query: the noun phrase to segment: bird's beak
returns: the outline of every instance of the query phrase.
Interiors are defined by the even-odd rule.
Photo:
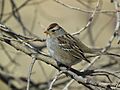
[[[49,32],[47,31],[43,32],[46,33],[48,36]]]

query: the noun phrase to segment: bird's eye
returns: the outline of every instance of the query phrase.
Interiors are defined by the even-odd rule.
[[[52,32],[53,32],[57,31],[53,29]]]

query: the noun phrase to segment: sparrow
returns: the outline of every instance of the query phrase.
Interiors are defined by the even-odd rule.
[[[67,32],[62,27],[56,23],[51,23],[53,24],[50,24],[46,31],[43,33],[46,33],[46,44],[48,51],[49,52],[51,57],[56,60],[57,63],[61,63],[69,67],[71,67],[71,66],[76,64],[82,61],[83,60],[89,63],[91,62],[89,61],[87,56],[86,58],[86,54],[93,54],[93,56],[99,55],[101,54],[101,50],[103,49],[94,49],[87,46],[77,38],[74,36],[73,36]],[[116,54],[108,53],[107,52],[103,54],[110,55],[114,55],[118,56]]]

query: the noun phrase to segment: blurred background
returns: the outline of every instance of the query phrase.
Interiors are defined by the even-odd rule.
[[[22,35],[29,37],[33,37],[36,36],[42,39],[45,39],[46,37],[44,34],[44,32],[49,25],[50,24],[54,22],[58,23],[60,25],[68,32],[72,34],[84,27],[86,26],[86,25],[89,21],[90,16],[92,15],[95,10],[98,0],[0,0],[0,23],[4,24],[10,28],[15,32]],[[107,44],[110,38],[113,34],[115,29],[116,21],[115,4],[111,2],[113,1],[111,0],[100,0],[99,6],[97,9],[95,16],[93,17],[93,21],[87,29],[86,29],[78,35],[76,36],[80,38],[80,40],[83,42],[88,46],[96,48],[104,48]],[[23,82],[17,79],[22,76],[23,81],[25,81],[27,77],[28,73],[28,69],[31,61],[32,59],[28,56],[21,52],[16,50],[12,47],[2,42],[0,42],[0,67],[3,67],[5,72],[16,78],[16,81],[12,80],[11,80],[7,83],[3,82],[3,80],[0,80],[0,90],[25,90],[25,88],[27,84],[25,83],[21,83]],[[30,90],[47,90],[52,78],[54,77],[57,70],[51,66],[46,64],[46,63],[39,61],[37,61],[34,66],[33,71],[31,78],[32,81],[37,84],[42,85],[38,87],[40,88],[39,89],[33,88]],[[119,70],[120,66],[120,61],[119,63],[118,58],[108,57],[103,56],[101,59],[96,62],[98,64],[93,65],[92,69],[93,68],[101,68],[101,67],[110,63],[115,63],[109,67],[104,67],[106,68],[110,68],[110,70]],[[67,82],[69,82],[70,78],[68,77],[64,78],[64,80],[61,76],[61,80],[58,80],[53,88],[55,90],[62,90]],[[85,89],[81,89],[85,87],[83,87],[76,82],[75,82],[70,86],[69,90],[81,90],[87,90]],[[111,50],[116,53],[120,53],[119,45],[117,43],[117,38],[116,37],[112,44],[113,49]],[[86,63],[85,62],[81,62],[81,63],[74,66],[73,67],[77,69],[82,69]],[[18,89],[12,89],[10,85],[14,84]],[[44,41],[43,43],[39,43],[39,45],[45,45]],[[47,51],[46,47],[42,50]],[[30,33],[34,34],[34,36],[31,35]],[[6,78],[7,81],[10,78]]]

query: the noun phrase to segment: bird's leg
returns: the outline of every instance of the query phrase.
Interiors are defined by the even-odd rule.
[[[57,64],[61,71],[64,72],[68,72],[66,71],[70,70],[71,67],[70,67],[66,65],[61,63],[62,62],[57,61]],[[66,76],[68,76],[67,73]]]
[[[65,65],[60,62],[57,61],[57,64],[60,69],[59,71],[66,72],[71,72],[76,73],[76,74],[81,76],[83,72],[81,72],[75,69],[70,66]],[[66,76],[70,76],[66,73],[65,72]]]
[[[69,67],[65,65],[58,61],[57,60],[57,64],[59,68],[62,68],[63,67],[67,69]]]

